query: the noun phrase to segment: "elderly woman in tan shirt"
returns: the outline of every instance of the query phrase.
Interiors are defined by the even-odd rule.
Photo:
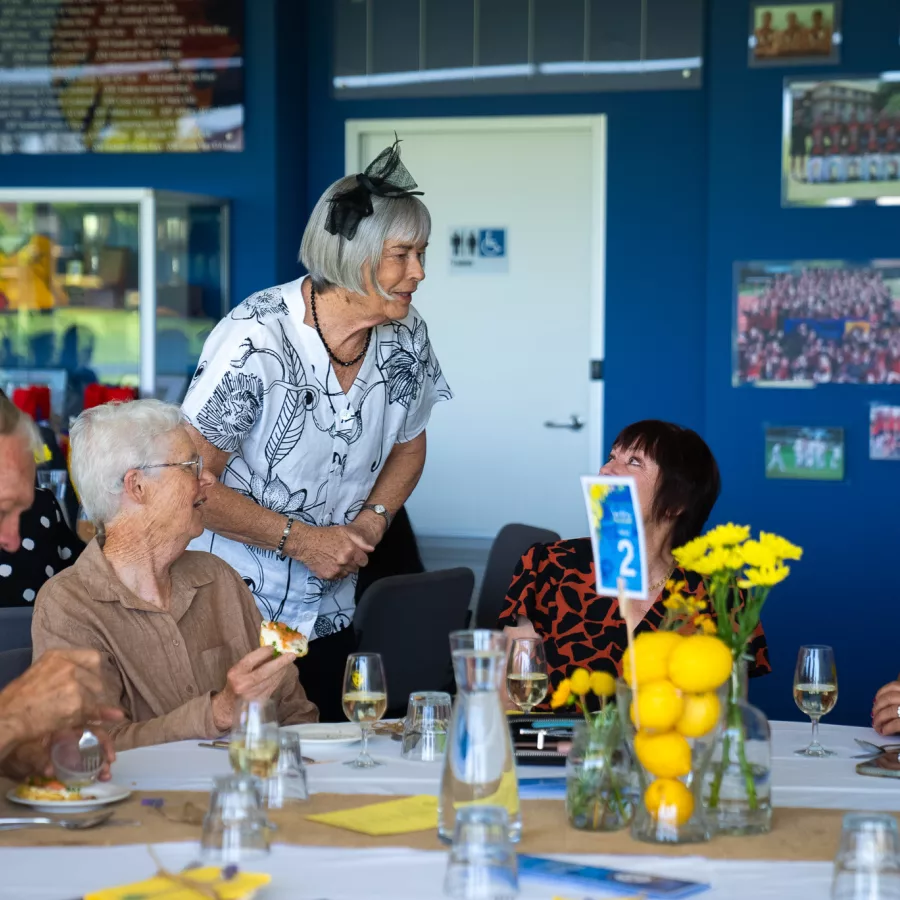
[[[202,462],[182,424],[179,408],[153,400],[141,400],[126,404],[108,404],[83,412],[71,429],[71,472],[83,504],[100,533],[73,566],[47,582],[37,596],[32,627],[35,660],[51,648],[87,647],[100,650],[104,659],[102,674],[111,702],[125,710],[126,720],[110,727],[118,749],[185,739],[220,737],[230,729],[237,697],[273,698],[282,725],[317,720],[317,710],[300,686],[293,654],[274,657],[271,648],[259,648],[260,616],[249,590],[233,569],[211,553],[185,551],[189,542],[204,531],[200,510],[213,478],[202,470]]]

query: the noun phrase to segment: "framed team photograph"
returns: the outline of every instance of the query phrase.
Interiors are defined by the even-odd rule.
[[[879,403],[871,403],[870,408],[869,439],[869,456],[871,460],[887,460],[900,461],[900,405],[886,405]]]
[[[734,386],[749,384],[766,387],[812,387],[824,384],[900,384],[900,260],[878,260],[863,262],[829,261],[741,262],[735,264],[735,318],[732,381]]]
[[[840,2],[811,3],[771,2],[751,4],[750,31],[748,42],[749,54],[748,61],[751,66],[819,65],[839,62],[841,42]]]
[[[783,110],[782,202],[784,206],[847,206],[859,203],[900,204],[900,72],[889,72],[865,78],[845,78],[823,81],[786,79]]]
[[[765,451],[766,479],[815,480],[840,481],[844,479],[844,434],[842,428],[820,427],[766,427],[765,432]]]

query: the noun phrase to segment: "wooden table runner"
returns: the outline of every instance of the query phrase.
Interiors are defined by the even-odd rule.
[[[772,833],[753,837],[718,837],[708,843],[673,846],[634,842],[627,830],[599,834],[577,831],[568,825],[562,800],[526,800],[522,802],[524,827],[520,853],[620,854],[671,856],[702,856],[713,859],[740,859],[832,861],[839,846],[842,810],[775,809]],[[209,794],[200,792],[139,792],[115,806],[115,819],[138,821],[141,825],[105,825],[85,832],[68,832],[58,828],[31,828],[0,833],[0,846],[106,846],[199,840],[201,826],[178,821],[188,803],[195,814],[206,809]],[[313,794],[310,800],[285,810],[271,812],[270,818],[279,827],[273,841],[286,844],[356,848],[405,847],[435,851],[444,847],[432,831],[385,837],[371,837],[307,820],[307,815],[351,808],[392,799],[381,795]],[[8,802],[5,798],[9,783],[0,784],[0,815],[33,815],[32,810]],[[141,799],[151,797],[164,800],[163,812],[141,804]]]

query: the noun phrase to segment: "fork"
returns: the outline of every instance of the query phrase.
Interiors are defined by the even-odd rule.
[[[62,741],[52,747],[51,756],[58,779],[68,786],[82,786],[94,783],[97,779],[104,763],[105,757],[101,743],[95,734],[86,728],[77,741],[77,757],[67,753],[67,741]]]
[[[13,830],[18,828],[36,826],[56,826],[68,830],[78,831],[93,828],[106,823],[113,815],[115,810],[109,810],[92,816],[80,819],[57,819],[46,817],[22,817],[0,818],[0,830]]]

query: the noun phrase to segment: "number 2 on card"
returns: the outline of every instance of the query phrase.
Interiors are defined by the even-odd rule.
[[[635,556],[633,543],[626,539],[621,539],[618,543],[617,548],[620,553],[624,551],[625,555],[620,567],[620,576],[624,578],[633,578],[638,574],[631,566]]]

